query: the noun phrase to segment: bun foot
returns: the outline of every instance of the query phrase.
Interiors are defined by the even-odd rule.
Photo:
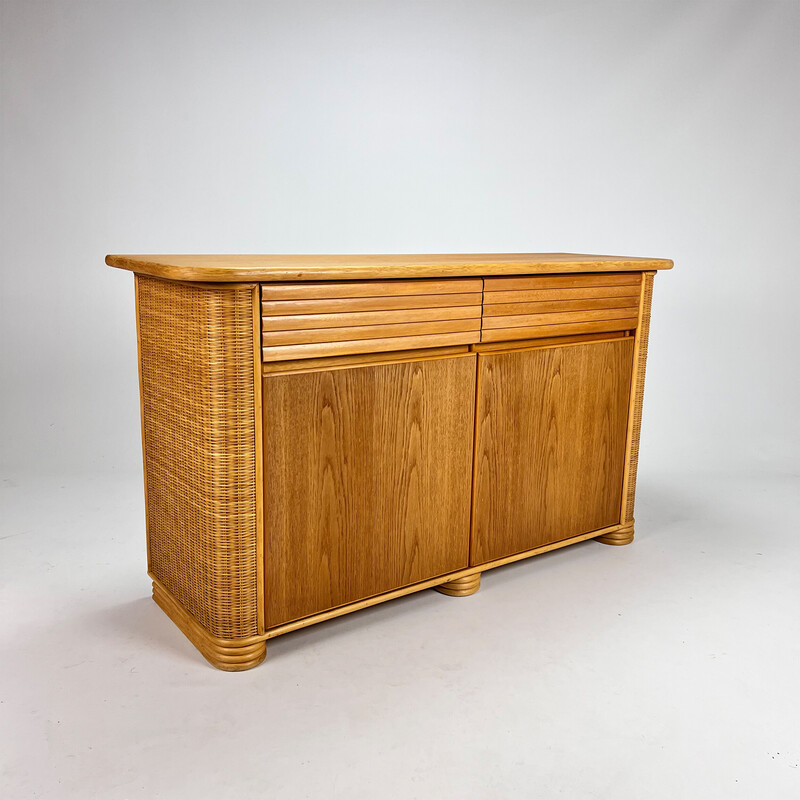
[[[481,577],[481,573],[476,573],[471,575],[445,583],[435,587],[436,591],[446,595],[457,597],[469,596],[477,592],[480,587]]]
[[[596,537],[596,540],[604,544],[613,545],[626,545],[632,542],[634,538],[634,524],[632,520],[622,528],[616,531],[600,536]]]

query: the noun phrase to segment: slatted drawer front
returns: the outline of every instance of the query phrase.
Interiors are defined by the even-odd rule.
[[[607,273],[598,274],[550,275],[485,279],[481,341],[488,342],[634,329],[637,325],[642,273]]]
[[[261,284],[262,317],[262,349],[264,362],[476,343],[480,338],[482,287],[483,279],[451,279],[453,280],[366,281]]]

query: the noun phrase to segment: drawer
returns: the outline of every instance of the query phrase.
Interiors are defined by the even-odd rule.
[[[482,287],[483,279],[453,279],[449,280],[413,280],[286,283],[261,284],[262,332],[262,355],[265,362],[476,343],[480,340]]]
[[[549,275],[485,279],[481,341],[492,342],[598,332],[605,332],[635,329],[638,323],[642,273],[624,273]]]

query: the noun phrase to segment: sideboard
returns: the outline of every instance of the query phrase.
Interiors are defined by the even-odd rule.
[[[633,541],[635,487],[653,281],[657,270],[672,268],[671,260],[554,253],[454,255],[108,255],[106,264],[134,272],[142,424],[148,567],[156,602],[213,666],[230,671],[249,669],[264,660],[267,640],[280,634],[429,587],[456,598],[477,592],[485,570],[588,539],[619,546]]]

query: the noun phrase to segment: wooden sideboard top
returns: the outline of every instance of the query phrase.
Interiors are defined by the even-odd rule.
[[[107,255],[105,261],[110,266],[165,279],[198,282],[250,282],[448,277],[513,275],[537,273],[646,271],[672,268],[673,262],[667,259],[562,253],[494,253],[488,254],[288,255]]]

